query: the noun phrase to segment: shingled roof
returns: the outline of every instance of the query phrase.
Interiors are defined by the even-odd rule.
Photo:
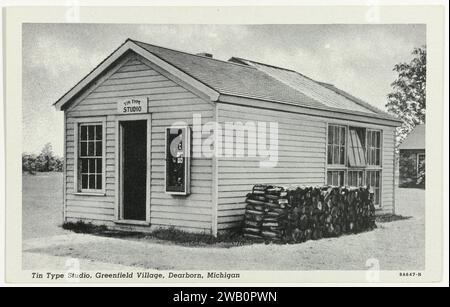
[[[425,149],[425,124],[421,124],[423,125],[417,125],[409,134],[400,145],[399,149],[411,150],[416,149]]]
[[[232,57],[228,62],[212,58],[174,50],[137,41],[133,41],[138,45],[178,68],[222,94],[232,95],[242,97],[284,102],[318,109],[339,110],[369,114],[388,119],[394,119],[390,115],[359,99],[331,85],[315,81],[295,71],[236,57]]]
[[[394,117],[329,84],[315,81],[295,71],[239,58],[233,57],[229,61],[225,61],[153,45],[135,40],[127,39],[124,44],[115,51],[89,74],[55,103],[60,108],[81,90],[94,81],[96,77],[108,64],[108,60],[118,56],[117,53],[124,52],[124,47],[133,49],[135,46],[177,69],[218,94],[232,96],[283,103],[322,110],[342,112],[352,114],[357,114],[399,122]]]
[[[301,92],[328,107],[343,109],[351,111],[359,111],[373,114],[383,112],[378,110],[366,103],[350,98],[349,94],[345,95],[343,91],[338,89],[333,85],[316,81],[296,71],[284,68],[278,67],[241,58],[233,57],[230,61],[247,64],[256,68],[259,70],[264,72],[300,92]]]
[[[192,54],[152,45],[137,41],[133,41],[138,45],[165,61],[169,63],[222,94],[273,101],[277,101],[294,102],[300,105],[321,108],[326,107],[319,102],[277,80],[271,76],[253,67],[246,65],[238,64],[227,61],[218,60],[213,58]]]

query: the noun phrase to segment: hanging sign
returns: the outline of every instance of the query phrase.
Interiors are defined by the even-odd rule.
[[[143,98],[137,97],[139,98],[127,98],[117,103],[117,109],[118,113],[123,114],[147,113],[147,98]]]

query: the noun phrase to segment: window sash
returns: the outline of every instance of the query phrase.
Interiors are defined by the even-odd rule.
[[[367,145],[366,147],[367,165],[378,166],[382,165],[381,164],[382,157],[381,156],[381,131],[377,130],[367,129],[366,136],[366,140]]]
[[[361,129],[366,129],[362,140],[357,130],[360,127],[355,127],[333,124],[328,124],[327,140],[327,165],[334,166],[356,167],[375,166],[381,166],[382,156],[382,134],[381,130],[370,129],[361,127]]]
[[[381,171],[379,170],[367,170],[366,173],[366,185],[371,187],[370,188],[373,190],[374,194],[374,205],[379,206],[381,205]]]
[[[327,171],[327,183],[328,185],[337,186],[344,186],[345,184],[345,175],[346,171],[344,170],[331,170]]]
[[[335,125],[332,124],[328,125],[327,160],[327,165],[340,165],[342,166],[346,164],[346,147],[347,143],[346,136],[347,135],[346,131],[346,127],[341,125]]]
[[[382,170],[361,170],[353,169],[332,169],[327,171],[327,185],[336,186],[366,186],[370,187],[374,194],[374,205],[380,208],[381,204],[381,182]],[[357,185],[353,185],[354,181],[357,181]]]
[[[80,163],[80,171],[79,169],[81,184],[81,189],[97,190],[101,190],[103,181],[102,176],[103,172],[102,171],[102,162],[103,164],[102,158],[88,158],[82,157],[79,159]]]
[[[352,186],[361,186],[365,185],[365,171],[363,170],[350,170],[349,168],[347,175],[347,185]]]
[[[422,170],[421,168],[424,168],[425,171],[425,155],[424,153],[421,153],[417,154],[417,171],[416,169],[417,177]]]
[[[105,154],[104,150],[105,146],[104,140],[105,122],[81,122],[77,123],[77,155],[76,159],[77,165],[76,171],[77,173],[76,192],[87,192],[100,193],[104,191],[105,183]]]

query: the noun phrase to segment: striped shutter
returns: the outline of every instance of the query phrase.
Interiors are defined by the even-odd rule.
[[[364,149],[362,145],[362,141],[360,139],[356,130],[350,128],[349,133],[349,141],[348,158],[349,166],[354,167],[361,167],[366,166],[366,161]]]

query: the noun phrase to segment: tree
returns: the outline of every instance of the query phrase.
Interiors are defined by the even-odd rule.
[[[38,159],[40,162],[41,171],[47,172],[49,171],[53,171],[53,167],[55,159],[51,143],[46,143],[41,151],[40,156],[39,154]]]
[[[388,102],[386,105],[388,111],[402,120],[402,125],[397,130],[397,145],[402,142],[407,135],[416,125],[425,123],[426,99],[426,46],[414,49],[412,53],[413,57],[410,63],[400,63],[395,65],[393,69],[398,73],[397,79],[391,84],[393,91],[388,96]]]
[[[35,174],[36,170],[36,155],[34,154],[29,154],[23,153],[22,156],[22,170],[27,172],[31,174]]]
[[[64,167],[64,159],[59,157],[55,157],[55,163],[53,167],[53,171],[58,172],[62,172]]]
[[[30,174],[34,174],[36,172],[54,172],[52,171],[61,172],[63,169],[63,158],[54,155],[51,143],[46,143],[41,151],[40,155],[22,153],[22,167],[23,171],[28,171]]]

